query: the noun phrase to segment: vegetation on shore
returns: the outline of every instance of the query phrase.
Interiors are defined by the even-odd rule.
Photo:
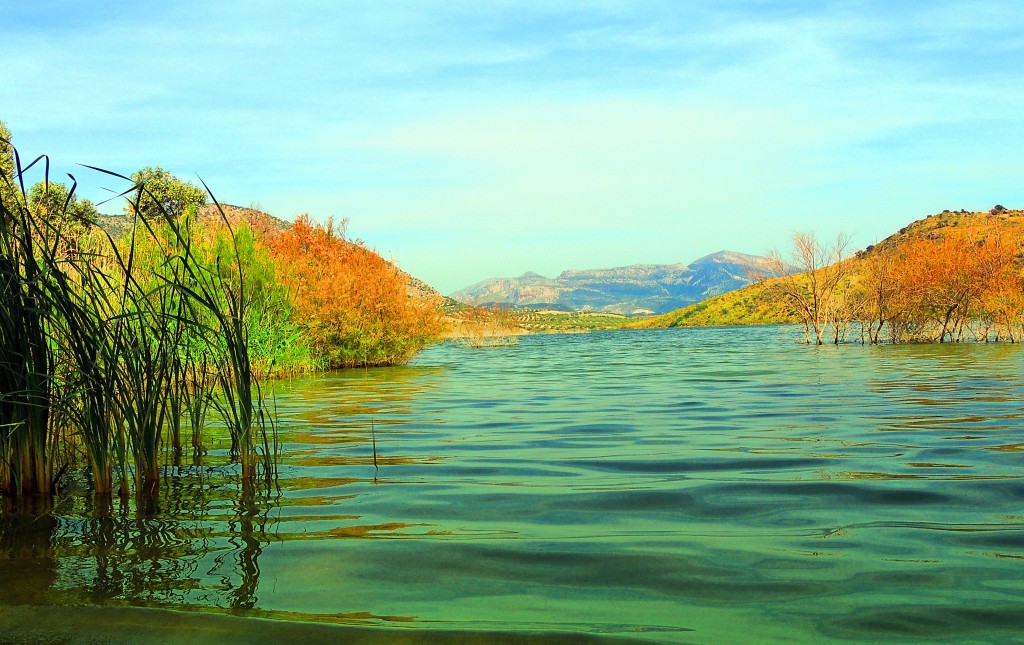
[[[154,496],[162,468],[190,442],[200,463],[209,413],[214,413],[231,439],[230,453],[244,485],[272,481],[276,465],[276,437],[261,378],[330,368],[401,363],[440,333],[442,317],[435,301],[410,293],[406,275],[358,241],[346,239],[343,226],[315,224],[305,216],[289,227],[215,203],[203,209],[208,193],[157,168],[146,168],[129,177],[94,168],[129,184],[119,196],[127,201],[117,237],[96,225],[101,217],[92,203],[77,198],[74,176],[70,187],[50,180],[47,156],[25,164],[0,122],[0,431],[0,499],[52,495],[68,468],[84,466],[96,494]],[[34,186],[26,180],[32,173],[41,177]]]
[[[223,252],[207,263],[194,243],[190,218],[175,220],[163,213],[162,221],[138,219],[129,239],[118,241],[75,219],[72,203],[76,185],[67,189],[65,203],[57,210],[25,188],[24,174],[38,164],[42,166],[42,195],[49,194],[48,159],[42,156],[24,167],[16,150],[10,148],[11,174],[0,177],[4,187],[0,208],[0,428],[0,497],[51,496],[68,467],[86,465],[94,492],[102,497],[133,490],[142,498],[156,494],[165,448],[181,451],[181,429],[188,424],[193,443],[200,442],[207,409],[215,409],[231,438],[231,453],[247,486],[262,476],[269,482],[275,469],[274,429],[252,368],[248,328],[243,323],[251,314],[254,302],[236,233],[229,228]],[[124,193],[136,208],[147,187],[139,183]]]
[[[664,327],[701,325],[802,323],[806,342],[819,344],[847,340],[869,343],[992,341],[1018,342],[1024,335],[1024,212],[997,206],[987,212],[945,211],[910,224],[885,240],[847,258],[844,239],[825,244],[808,235],[796,234],[790,258],[775,257],[779,277],[761,279],[758,283],[675,312],[636,323],[636,327]]]
[[[637,319],[621,314],[602,312],[574,312],[545,309],[512,309],[496,307],[474,307],[453,302],[446,307],[445,328],[441,338],[463,345],[476,347],[514,344],[521,335],[541,333],[582,333],[598,330],[619,329]]]
[[[304,359],[287,366],[291,372],[297,367],[318,369],[401,364],[408,361],[417,351],[436,338],[443,328],[438,301],[411,293],[406,277],[393,265],[361,243],[345,238],[345,222],[317,224],[307,216],[300,216],[293,225],[265,237],[276,279],[291,297],[288,315],[281,318],[285,324],[303,332],[297,339],[302,348]]]

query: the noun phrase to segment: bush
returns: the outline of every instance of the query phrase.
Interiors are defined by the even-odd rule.
[[[274,260],[280,268],[282,280],[294,298],[293,319],[303,324],[314,354],[329,368],[399,364],[407,361],[441,331],[439,304],[409,295],[406,278],[398,269],[359,242],[345,239],[345,222],[338,226],[331,220],[325,225],[314,223],[304,214],[289,229],[272,235],[268,240]]]

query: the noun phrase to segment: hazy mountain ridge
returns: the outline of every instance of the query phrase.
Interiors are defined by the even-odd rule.
[[[751,284],[755,275],[768,269],[768,258],[727,251],[722,251],[698,259],[689,264],[640,264],[611,268],[565,270],[555,278],[547,278],[531,271],[516,278],[492,278],[475,284],[451,294],[451,298],[469,305],[488,305],[497,304],[519,308],[550,307],[575,311],[588,310],[626,314],[635,313],[663,313]]]

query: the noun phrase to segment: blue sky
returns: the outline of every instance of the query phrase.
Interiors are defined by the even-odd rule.
[[[722,249],[759,254],[785,246],[792,231],[811,231],[823,238],[845,231],[863,248],[919,217],[945,209],[1024,207],[1024,8],[1015,2],[730,2],[641,1],[549,2],[225,2],[189,1],[92,3],[2,0],[4,20],[0,24],[0,112],[23,155],[50,154],[57,172],[74,172],[86,197],[101,199],[112,180],[73,165],[82,162],[126,173],[156,164],[192,181],[201,176],[222,202],[261,207],[278,216],[349,217],[351,233],[446,293],[489,277],[646,263],[686,262]]]

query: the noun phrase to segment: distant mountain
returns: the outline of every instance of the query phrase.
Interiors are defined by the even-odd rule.
[[[531,271],[516,278],[492,278],[453,293],[450,297],[462,303],[473,305],[499,305],[519,308],[551,308],[574,311],[597,311],[627,314],[638,313],[665,313],[747,285],[754,281],[754,275],[765,272],[768,267],[768,258],[727,251],[722,251],[701,258],[689,264],[656,265],[642,264],[607,269],[567,270],[552,280]]]

